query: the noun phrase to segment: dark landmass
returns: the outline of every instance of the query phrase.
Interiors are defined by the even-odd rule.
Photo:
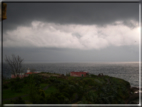
[[[69,75],[69,74],[65,76],[63,75],[52,73],[48,73],[42,72],[38,74],[32,74],[29,76],[22,79],[18,78],[14,79],[3,79],[3,83],[2,87],[3,91],[2,97],[3,99],[3,104],[138,104],[139,94],[140,93],[134,93],[139,90],[139,89],[135,87],[131,87],[129,82],[119,78],[112,77],[105,75],[96,75],[90,74],[85,77],[73,77]]]

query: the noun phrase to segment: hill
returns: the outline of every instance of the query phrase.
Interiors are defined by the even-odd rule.
[[[43,72],[38,74],[33,74],[29,76],[22,79],[18,78],[14,79],[7,79],[3,80],[3,87],[2,85],[3,91],[3,104],[126,104],[130,104],[134,103],[132,101],[138,97],[132,97],[133,94],[134,96],[134,90],[131,89],[130,83],[122,79],[108,76],[107,75],[99,76],[91,74],[86,76],[87,77],[73,77],[69,75],[66,76],[58,74],[52,73],[47,73]]]

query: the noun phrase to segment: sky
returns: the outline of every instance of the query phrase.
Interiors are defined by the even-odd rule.
[[[3,21],[3,59],[6,55],[11,56],[12,54],[21,56],[24,60],[24,62],[32,62],[39,63],[45,62],[49,63],[60,62],[58,63],[67,62],[139,62],[139,40],[140,36],[139,19],[139,3],[7,3],[7,19]]]

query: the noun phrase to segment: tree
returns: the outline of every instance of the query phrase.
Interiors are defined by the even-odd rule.
[[[11,58],[7,56],[5,56],[5,60],[8,64],[9,65],[13,75],[14,75],[14,76],[19,74],[22,73],[22,65],[23,59],[19,56],[12,55],[12,58]]]

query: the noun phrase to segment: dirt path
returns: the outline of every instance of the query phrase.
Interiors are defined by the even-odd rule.
[[[52,85],[47,85],[47,86],[42,89],[44,90],[48,89],[48,88]]]

